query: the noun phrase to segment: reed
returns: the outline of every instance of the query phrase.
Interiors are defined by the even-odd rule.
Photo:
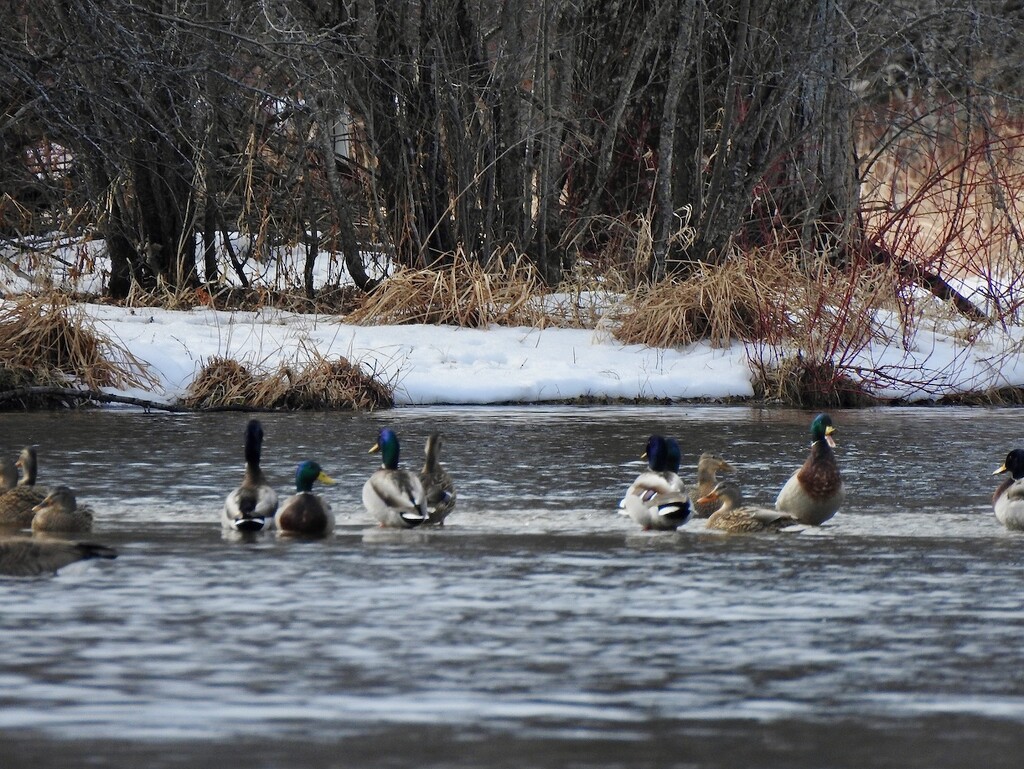
[[[513,326],[525,325],[542,327],[551,323],[538,299],[546,290],[535,270],[525,258],[517,258],[508,266],[501,266],[502,258],[495,258],[496,266],[488,269],[475,260],[458,254],[453,256],[447,266],[421,270],[403,269],[398,271],[367,297],[362,304],[346,317],[346,321],[360,325],[393,324],[419,324],[452,325],[471,328],[483,328],[493,324]]]
[[[181,400],[183,405],[196,409],[211,409],[248,406],[253,392],[257,386],[258,378],[247,366],[236,360],[219,356],[214,356],[207,360]]]
[[[4,370],[4,383],[19,386],[80,386],[90,389],[113,387],[122,389],[154,387],[157,382],[144,363],[131,354],[129,350],[101,332],[87,313],[68,296],[54,291],[42,296],[22,295],[0,305],[0,363]]]
[[[393,387],[374,372],[367,373],[358,365],[341,356],[329,358],[312,349],[303,348],[299,354],[305,358],[283,363],[272,369],[255,369],[230,358],[214,357],[206,362],[182,399],[182,404],[190,408],[211,410],[237,408],[260,410],[352,410],[369,411],[394,406]]]
[[[700,265],[686,278],[670,278],[654,285],[641,287],[628,296],[614,336],[624,343],[661,347],[682,346],[704,339],[717,347],[727,347],[734,340],[756,340],[785,333],[791,322],[785,310],[790,303],[786,288],[791,281],[790,265],[779,260],[770,260],[740,254],[718,266]]]

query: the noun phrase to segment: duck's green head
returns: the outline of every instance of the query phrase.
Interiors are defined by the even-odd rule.
[[[647,459],[649,467],[652,471],[658,472],[662,472],[668,469],[671,462],[672,449],[669,444],[670,439],[660,435],[651,435],[648,439],[644,452],[641,458]],[[677,443],[675,449],[678,451]]]
[[[299,464],[296,471],[296,488],[298,492],[311,492],[315,480],[332,486],[336,481],[325,473],[319,464],[314,461],[307,460]]]
[[[390,428],[383,428],[379,432],[377,441],[369,451],[371,453],[379,451],[381,454],[383,466],[388,469],[397,469],[400,451],[398,436]]]
[[[264,436],[263,428],[259,420],[252,419],[248,422],[245,434],[245,455],[246,463],[258,467],[260,463],[261,455],[261,449]]]
[[[993,475],[1009,472],[1014,480],[1021,479],[1024,475],[1024,450],[1020,449],[1014,449],[1009,452],[1002,466],[995,471]]]
[[[811,424],[811,428],[812,442],[825,441],[829,446],[834,447],[835,442],[831,435],[836,432],[829,414],[822,413],[817,415]]]
[[[681,449],[677,441],[673,438],[667,438],[665,442],[666,450],[666,457],[664,470],[675,473],[679,472],[681,461]]]

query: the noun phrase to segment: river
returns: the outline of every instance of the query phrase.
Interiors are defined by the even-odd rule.
[[[808,451],[810,412],[742,407],[539,407],[409,408],[371,414],[265,414],[264,470],[283,494],[300,459],[316,458],[340,483],[320,489],[339,515],[336,535],[321,541],[292,541],[265,534],[243,542],[223,537],[217,519],[224,496],[241,479],[244,414],[174,415],[117,410],[2,415],[2,449],[12,457],[25,443],[39,446],[39,484],[65,483],[97,512],[92,539],[118,548],[117,560],[74,565],[51,579],[0,579],[0,738],[3,766],[264,767],[1018,767],[1024,735],[1024,536],[1004,531],[991,514],[992,472],[1015,445],[1024,445],[1024,409],[881,408],[832,412],[849,503],[821,529],[788,535],[724,536],[691,521],[679,533],[644,533],[616,511],[616,501],[642,466],[639,456],[649,433],[674,434],[683,446],[686,474],[704,449],[725,455],[749,499],[767,505]],[[402,437],[403,466],[419,467],[425,435],[436,429],[445,435],[444,459],[459,489],[457,507],[444,528],[391,533],[375,529],[360,503],[361,486],[380,460],[366,453],[384,424]]]

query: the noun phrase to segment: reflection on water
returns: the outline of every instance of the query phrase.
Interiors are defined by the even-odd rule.
[[[25,765],[90,748],[96,765],[223,766],[223,752],[261,766],[368,765],[527,766],[767,765],[780,766],[1016,766],[1024,708],[1023,539],[1000,529],[990,511],[991,476],[1009,447],[990,443],[992,435],[1021,435],[1024,413],[1016,410],[908,409],[836,413],[840,457],[851,504],[823,529],[787,536],[730,537],[705,533],[696,521],[675,534],[644,534],[614,510],[621,492],[641,466],[638,456],[651,431],[679,436],[690,472],[703,449],[726,455],[750,498],[766,505],[806,452],[810,414],[783,410],[676,408],[407,409],[381,414],[265,415],[264,471],[283,492],[299,460],[315,457],[339,483],[321,490],[339,515],[339,531],[327,541],[289,541],[265,535],[238,542],[223,540],[217,516],[225,493],[241,479],[243,415],[174,416],[133,413],[5,415],[3,451],[38,443],[41,483],[66,482],[98,513],[94,538],[120,548],[118,560],[74,568],[51,580],[0,580],[0,737]],[[426,434],[438,428],[446,434],[445,459],[458,486],[459,504],[443,529],[383,533],[360,507],[360,486],[379,460],[366,453],[383,423],[393,424],[403,439],[403,464],[417,466]]]

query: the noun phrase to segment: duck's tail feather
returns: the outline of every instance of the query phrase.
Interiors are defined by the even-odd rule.
[[[101,544],[90,542],[77,542],[76,547],[85,559],[92,559],[96,558],[109,559],[113,559],[117,557],[118,553],[114,548]]]

